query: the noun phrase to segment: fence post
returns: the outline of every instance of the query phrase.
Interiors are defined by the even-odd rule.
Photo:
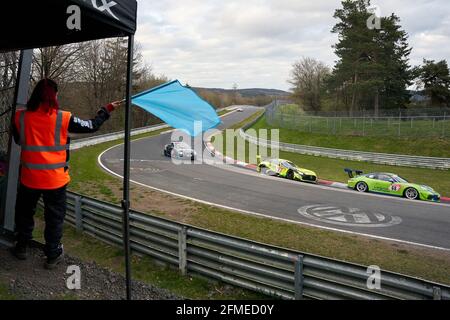
[[[442,300],[442,297],[441,288],[437,287],[433,287],[433,300]]]
[[[442,137],[445,137],[445,128],[446,116],[446,112],[444,112],[444,116],[442,124]]]
[[[82,206],[82,197],[80,196],[76,196],[75,198],[75,202],[74,206],[75,210],[75,218],[76,230],[79,231],[83,231],[82,211],[81,204]]]
[[[298,255],[298,256],[295,262],[295,300],[302,300],[303,298],[303,270],[303,255]]]
[[[401,114],[401,110],[399,113],[399,122],[398,133],[398,137],[402,136],[401,135],[401,119],[402,121]]]
[[[187,227],[183,226],[180,230],[178,236],[179,256],[179,271],[180,269],[182,276],[186,275],[187,271]]]
[[[366,120],[365,115],[365,110],[363,110],[363,138],[365,135],[365,118]]]

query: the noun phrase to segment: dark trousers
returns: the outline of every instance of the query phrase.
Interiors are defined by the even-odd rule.
[[[28,243],[32,238],[32,234],[34,227],[34,216],[39,198],[43,195],[44,206],[45,228],[44,234],[46,245],[45,243],[44,251],[47,257],[52,258],[59,256],[62,252],[61,240],[63,232],[63,224],[66,212],[66,186],[58,189],[50,190],[39,190],[29,188],[21,184],[19,187],[16,204],[16,211],[15,218],[17,237],[17,241],[21,243]]]

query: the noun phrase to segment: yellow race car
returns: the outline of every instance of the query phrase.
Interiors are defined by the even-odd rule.
[[[258,163],[257,168],[257,172],[269,175],[276,176],[292,180],[311,183],[317,183],[318,179],[317,174],[313,171],[303,168],[299,167],[290,161],[282,159],[269,159]]]

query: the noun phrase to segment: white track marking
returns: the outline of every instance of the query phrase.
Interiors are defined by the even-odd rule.
[[[411,245],[422,247],[430,249],[434,249],[446,251],[450,252],[450,248],[447,248],[429,245],[413,242],[397,239],[390,238],[355,232],[351,231],[328,227],[292,220],[270,216],[270,215],[260,213],[231,207],[210,202],[176,193],[166,190],[150,186],[130,179],[131,182],[137,185],[168,194],[178,197],[208,205],[225,209],[250,215],[262,217],[275,220],[280,221],[302,225],[332,231],[355,235],[367,237],[382,240],[396,242]],[[116,173],[109,169],[102,163],[101,158],[104,154],[112,149],[123,144],[119,144],[108,149],[101,153],[98,157],[98,162],[101,167],[106,171],[114,176],[118,177],[122,179],[124,177]]]

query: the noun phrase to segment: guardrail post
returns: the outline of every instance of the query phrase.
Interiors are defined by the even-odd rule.
[[[441,288],[437,287],[433,287],[433,300],[442,300],[442,297]]]
[[[74,203],[75,211],[75,218],[76,230],[79,231],[83,231],[82,212],[81,207],[82,197],[78,196],[76,196],[75,199],[75,205]]]
[[[302,300],[303,298],[303,256],[299,255],[296,260],[295,263],[295,300]]]
[[[180,269],[182,276],[186,275],[187,271],[187,227],[183,226],[180,230],[178,235],[179,257],[179,271]]]

